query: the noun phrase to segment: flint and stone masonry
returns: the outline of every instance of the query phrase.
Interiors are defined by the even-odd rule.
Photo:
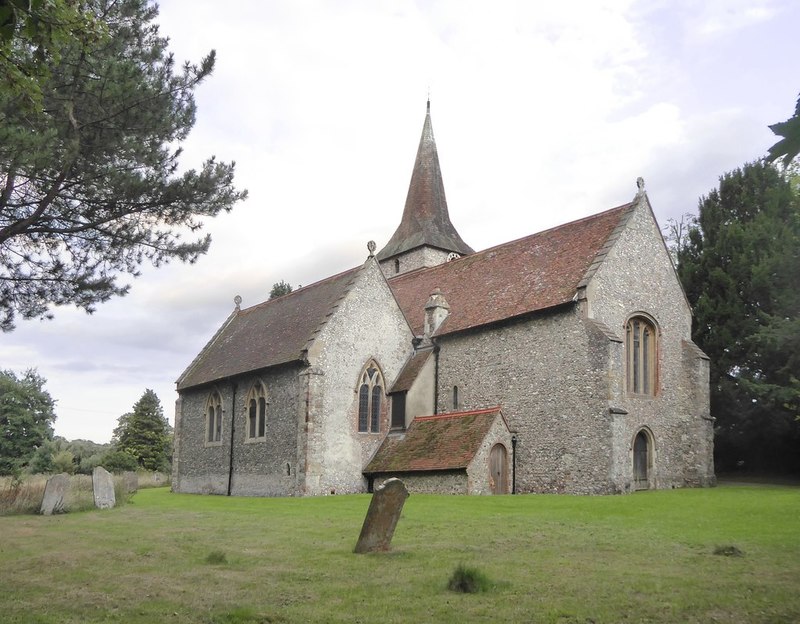
[[[463,241],[450,220],[428,106],[400,226],[380,252],[372,241],[364,264],[273,300],[243,309],[237,296],[235,310],[179,379],[172,484],[176,491],[229,495],[290,496],[364,492],[398,475],[413,492],[510,493],[506,463],[516,465],[516,491],[588,494],[626,493],[638,489],[714,485],[713,424],[709,415],[708,359],[691,340],[691,311],[668,254],[641,178],[633,202],[477,253]],[[501,410],[502,427],[464,431],[470,452],[455,443],[437,447],[436,440],[416,439],[414,449],[437,448],[437,461],[404,465],[402,441],[416,419],[449,412],[466,424],[471,414]],[[642,319],[650,330],[645,354],[652,388],[631,388],[632,353],[642,348],[631,336],[630,319]],[[263,436],[248,435],[255,407],[247,401],[255,387],[263,387],[267,406]],[[219,397],[219,434],[209,435],[209,416],[213,397]]]

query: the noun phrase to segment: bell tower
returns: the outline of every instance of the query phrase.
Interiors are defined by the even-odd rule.
[[[389,277],[420,268],[434,266],[473,252],[472,248],[463,241],[450,220],[436,145],[433,133],[430,112],[430,100],[428,100],[425,119],[401,222],[388,243],[378,252],[377,257],[385,275]]]

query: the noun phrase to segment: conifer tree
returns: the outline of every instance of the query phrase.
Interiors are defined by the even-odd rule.
[[[694,312],[693,339],[711,359],[711,413],[716,419],[716,459],[718,469],[729,470],[738,467],[755,470],[800,471],[800,380],[800,198],[789,180],[770,165],[756,161],[721,177],[719,187],[701,199],[697,224],[690,229],[688,241],[678,252],[678,270]]]
[[[114,431],[112,442],[114,452],[127,454],[135,458],[139,466],[148,470],[168,470],[171,452],[171,427],[163,414],[163,410],[157,395],[148,388],[135,404],[131,413],[125,414],[118,419],[118,424]]]
[[[209,236],[198,236],[205,218],[229,209],[247,194],[233,187],[233,166],[210,158],[197,170],[179,171],[180,145],[195,123],[194,88],[212,72],[215,56],[213,51],[198,63],[177,68],[156,23],[157,7],[146,0],[90,0],[76,5],[82,18],[60,23],[57,37],[48,37],[44,46],[39,35],[28,33],[28,20],[15,20],[0,41],[0,236],[0,330],[12,330],[16,316],[49,318],[52,305],[72,304],[91,312],[96,304],[126,293],[130,287],[117,281],[123,275],[137,276],[144,261],[157,266],[174,259],[191,263],[208,250]],[[35,88],[17,79],[22,73],[35,82]],[[28,68],[44,68],[28,75]],[[65,5],[57,0],[52,7]]]

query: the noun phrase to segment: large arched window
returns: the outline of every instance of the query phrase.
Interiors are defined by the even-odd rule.
[[[384,384],[381,373],[373,360],[367,366],[361,376],[359,387],[358,426],[358,431],[376,433],[380,431],[380,417],[382,400],[384,393]]]
[[[221,398],[218,392],[214,391],[208,398],[206,410],[206,443],[217,443],[221,442],[222,417],[222,407]]]
[[[253,385],[248,395],[246,403],[247,407],[247,431],[246,436],[247,440],[254,440],[265,439],[266,435],[266,414],[268,402],[266,388],[262,382],[258,382]]]
[[[657,333],[654,324],[643,316],[634,316],[626,323],[626,388],[629,393],[648,395],[656,395],[657,376],[656,365]]]

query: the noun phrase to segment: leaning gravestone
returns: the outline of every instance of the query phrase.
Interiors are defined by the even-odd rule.
[[[391,478],[375,490],[366,516],[364,521],[359,539],[355,548],[355,553],[389,551],[391,541],[405,501],[409,494],[403,482],[396,478]]]
[[[96,508],[103,509],[113,508],[116,504],[113,478],[111,474],[101,466],[98,466],[93,469],[92,479],[94,500]]]
[[[69,484],[69,475],[65,473],[61,473],[50,477],[46,483],[45,489],[40,511],[41,515],[50,515],[63,512],[66,494]]]

